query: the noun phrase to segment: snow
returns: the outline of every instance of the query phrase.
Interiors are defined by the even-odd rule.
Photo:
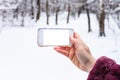
[[[0,0],[0,9],[16,9],[19,4],[22,0]]]
[[[105,27],[106,33],[106,37],[99,37],[98,34],[99,27],[96,18],[95,14],[91,14],[92,26],[92,32],[90,33],[87,32],[87,18],[86,14],[81,14],[80,18],[76,18],[70,17],[70,23],[66,25],[66,13],[59,15],[59,25],[55,25],[55,17],[50,17],[50,25],[46,25],[46,17],[43,13],[40,20],[40,21],[33,25],[28,23],[27,22],[26,27],[4,27],[0,33],[0,80],[86,80],[86,79],[88,75],[87,73],[80,70],[72,64],[69,59],[53,50],[53,47],[39,47],[37,44],[37,29],[40,28],[46,27],[46,28],[50,27],[54,28],[73,28],[74,30],[75,31],[79,33],[82,38],[87,44],[90,48],[92,53],[95,57],[96,59],[100,57],[101,56],[107,56],[115,60],[119,63],[120,63],[120,52],[119,54],[120,46],[120,31],[119,29],[112,19],[111,17],[109,26],[107,20],[105,21],[106,23],[106,29]],[[34,26],[32,27],[27,27],[29,26]],[[114,30],[115,32],[112,31]]]

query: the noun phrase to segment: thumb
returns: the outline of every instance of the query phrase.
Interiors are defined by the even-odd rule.
[[[77,38],[76,40],[72,35],[70,38],[70,42],[73,44],[75,44],[77,42]]]
[[[77,48],[79,45],[79,40],[75,38],[72,36],[70,38],[71,45],[72,44]]]

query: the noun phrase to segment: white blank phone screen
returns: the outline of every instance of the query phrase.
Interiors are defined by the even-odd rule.
[[[69,45],[69,30],[44,30],[43,35],[43,45]]]

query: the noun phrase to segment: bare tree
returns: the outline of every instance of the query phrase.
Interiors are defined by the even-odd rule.
[[[20,7],[22,7],[21,10],[21,18],[22,16],[21,24],[22,28],[24,26],[25,18],[26,13],[27,15],[26,11],[27,7],[27,0],[24,0],[23,3],[24,4]]]
[[[105,27],[104,23],[105,17],[105,13],[104,9],[105,11],[105,6],[103,1],[101,0],[101,9],[99,22],[99,36],[105,36],[105,30],[104,25]]]
[[[80,17],[81,11],[82,8],[80,6],[78,9],[78,19]]]
[[[37,1],[37,10],[36,21],[38,21],[40,17],[40,2],[42,1],[38,0]]]
[[[85,6],[86,6],[86,11],[88,19],[88,32],[89,32],[93,31],[91,29],[91,23],[89,11],[87,2]]]
[[[33,0],[31,0],[31,15],[30,13],[31,19],[34,19],[34,11]]]
[[[49,24],[49,2],[50,1],[46,0],[46,12],[47,20],[47,24]]]
[[[69,20],[71,9],[70,3],[68,3],[68,12],[67,19],[67,23],[69,23]]]
[[[56,20],[56,26],[58,23],[58,17],[59,9],[58,0],[56,0],[56,18],[55,22]]]
[[[13,12],[15,12],[13,14],[13,18],[17,18],[15,19],[18,20],[19,8],[18,6]]]
[[[7,17],[6,13],[8,12],[6,10],[2,10],[2,21],[4,22],[6,17]]]

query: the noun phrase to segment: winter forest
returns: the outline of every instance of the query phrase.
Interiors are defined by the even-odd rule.
[[[119,65],[120,63],[120,0],[0,0],[0,80],[87,80],[88,73],[84,72],[80,70],[74,65],[72,63],[69,59],[62,55],[56,52],[53,48],[53,46],[51,47],[39,47],[37,43],[37,33],[39,28],[70,28],[74,29],[74,31],[78,33],[83,40],[89,47],[92,53],[96,59],[102,56],[106,56],[111,58],[115,60]]]
[[[95,15],[98,21],[99,25],[99,35],[101,36],[105,36],[104,24],[105,19],[107,19],[109,23],[109,16],[111,16],[116,24],[120,29],[120,1],[118,0],[20,0],[11,0],[11,2],[6,0],[1,0],[0,5],[2,5],[0,9],[0,14],[1,22],[4,23],[8,23],[13,26],[19,26],[24,27],[25,22],[26,18],[33,21],[33,22],[37,22],[41,17],[41,13],[47,14],[46,15],[46,19],[45,23],[48,25],[50,24],[49,19],[51,16],[55,16],[55,24],[58,25],[59,25],[59,15],[64,14],[64,12],[67,12],[66,17],[66,23],[68,23],[71,21],[69,20],[71,16],[74,17],[79,18],[82,13],[85,13],[87,15],[88,21],[88,32],[90,32],[92,31],[91,26],[91,22],[90,15],[91,13]],[[3,27],[2,24],[1,27]]]

